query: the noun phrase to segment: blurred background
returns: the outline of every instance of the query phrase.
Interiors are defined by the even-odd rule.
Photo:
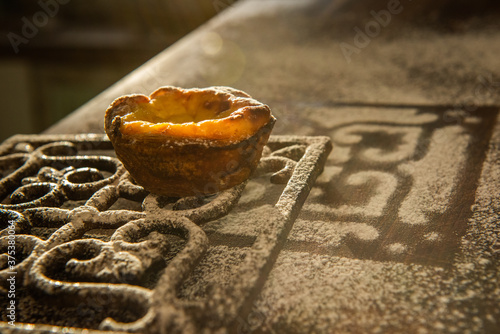
[[[175,42],[223,10],[231,6],[237,0],[109,0],[105,1],[91,0],[19,0],[0,0],[0,97],[1,105],[0,141],[19,133],[38,133],[61,119],[155,55]]]

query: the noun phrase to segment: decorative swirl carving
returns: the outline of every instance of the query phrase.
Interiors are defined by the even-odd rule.
[[[6,277],[15,270],[18,282],[36,292],[57,298],[59,304],[75,311],[71,325],[83,324],[92,315],[94,328],[132,332],[158,332],[161,327],[175,333],[191,327],[194,332],[200,312],[209,314],[206,303],[187,303],[178,296],[178,287],[194,269],[209,246],[208,237],[199,225],[226,216],[238,202],[247,182],[214,195],[172,198],[150,194],[136,184],[117,159],[101,154],[102,150],[112,150],[109,141],[98,135],[56,137],[40,136],[28,137],[18,135],[19,141],[11,140],[0,146],[0,169],[2,173],[0,181],[0,217],[3,223],[0,227],[0,290],[7,289]],[[267,147],[256,176],[272,172],[271,181],[275,183],[287,183],[302,158],[313,145],[304,139],[276,142],[272,148]],[[270,255],[259,250],[250,269],[255,277],[238,285],[238,289],[250,290]],[[15,264],[10,267],[8,249],[10,239],[16,246]],[[240,291],[241,301],[227,295],[235,310],[249,295]],[[137,210],[131,210],[123,201],[137,202]],[[98,155],[80,155],[81,151],[92,154],[93,149],[101,150]],[[265,242],[276,242],[273,235],[265,238]],[[217,323],[227,316],[220,314]],[[320,145],[327,145],[323,138]],[[228,316],[235,317],[231,310]],[[229,292],[216,290],[223,294]]]
[[[21,184],[10,196],[10,203],[1,203],[0,208],[15,210],[22,210],[30,208],[48,206],[60,206],[66,199],[77,200],[89,198],[94,192],[107,185],[114,183],[124,171],[123,167],[117,159],[105,156],[77,156],[78,151],[75,145],[70,142],[63,141],[54,143],[45,144],[29,153],[14,153],[0,158],[0,166],[14,168],[16,169],[0,180],[0,197],[4,198],[13,190]],[[111,174],[105,178],[103,172]],[[36,173],[36,177],[31,176]]]

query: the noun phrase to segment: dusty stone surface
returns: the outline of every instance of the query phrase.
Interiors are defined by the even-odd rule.
[[[352,332],[375,333],[399,332],[402,328],[411,333],[494,333],[498,331],[499,300],[500,296],[498,267],[500,259],[498,248],[500,217],[498,213],[499,199],[499,151],[500,127],[496,125],[476,193],[471,217],[467,223],[467,232],[459,241],[459,247],[453,260],[443,266],[427,265],[356,259],[356,254],[338,251],[342,256],[331,255],[336,247],[346,243],[348,233],[360,243],[379,238],[379,232],[367,229],[367,225],[358,222],[356,229],[347,223],[311,220],[307,226],[305,220],[299,220],[294,226],[289,241],[314,241],[318,246],[309,248],[309,252],[295,251],[296,247],[281,253],[276,265],[254,309],[254,313],[261,315],[260,329],[264,332],[275,332],[285,328],[291,333],[312,332]],[[443,243],[446,236],[433,232],[422,235],[412,235],[411,238],[423,238],[422,242]],[[388,243],[391,254],[409,253],[405,243]],[[326,252],[320,248],[330,241],[330,250]]]
[[[149,92],[162,85],[195,86],[228,85],[244,91],[270,106],[277,118],[274,134],[326,135],[332,139],[335,148],[322,175],[310,195],[252,309],[239,319],[239,328],[258,332],[319,333],[339,332],[382,333],[407,331],[414,333],[497,333],[500,329],[499,216],[500,190],[498,106],[500,102],[500,38],[498,5],[490,1],[476,1],[473,5],[464,1],[400,1],[401,9],[386,26],[363,43],[358,39],[357,50],[347,60],[340,45],[356,46],[356,33],[376,21],[371,11],[387,10],[390,1],[255,1],[242,1],[137,70],[49,130],[54,133],[103,131],[103,113],[110,102],[122,94]],[[199,272],[201,282],[223,282],[232,275],[226,266],[238,264],[236,252],[221,248],[207,257],[214,260],[212,266],[204,264]],[[269,196],[257,182],[241,201],[266,204],[262,199]],[[190,280],[183,290],[185,294],[202,294]],[[222,228],[235,232],[238,228],[230,223]],[[245,227],[243,235],[252,235],[252,229]],[[242,244],[250,242],[245,238],[233,240]]]
[[[308,0],[288,1],[284,0],[272,1],[253,0],[240,2],[154,58],[47,131],[52,133],[103,132],[103,113],[111,102],[118,96],[135,93],[147,94],[160,86],[203,87],[214,85],[227,85],[243,90],[259,101],[269,104],[278,119],[274,133],[289,134],[292,127],[299,134],[308,117],[302,111],[304,106],[318,107],[325,104],[354,103],[435,104],[470,105],[499,103],[500,61],[497,56],[500,52],[497,5],[483,1],[476,2],[476,7],[462,3],[458,6],[446,0],[419,2],[401,1],[402,13],[391,15],[391,21],[357,53],[353,53],[349,64],[344,55],[339,43],[347,43],[355,47],[356,27],[364,31],[366,25],[375,20],[369,12],[385,10],[390,1],[374,0],[361,3],[343,1],[332,4],[321,1]],[[463,13],[457,14],[457,7],[466,7]]]

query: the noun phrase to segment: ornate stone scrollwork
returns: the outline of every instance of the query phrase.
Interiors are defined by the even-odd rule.
[[[211,245],[203,224],[225,217],[235,207],[246,186],[247,182],[212,196],[170,198],[150,194],[136,184],[113,154],[112,147],[107,139],[98,135],[80,135],[76,136],[17,136],[0,146],[0,167],[3,173],[0,182],[0,254],[0,289],[8,289],[6,279],[15,273],[20,295],[28,298],[32,294],[57,300],[58,310],[64,309],[68,317],[52,324],[95,329],[134,332],[156,332],[160,327],[179,332],[195,328],[226,326],[228,321],[248,298],[248,293],[260,275],[265,274],[266,263],[273,260],[278,235],[284,221],[280,218],[272,227],[277,230],[264,238],[256,240],[256,252],[244,272],[252,279],[238,284],[239,296],[231,295],[225,289],[215,289],[216,296],[205,302],[193,302],[179,299],[178,288],[197,265]],[[271,139],[258,169],[253,177],[268,177],[272,183],[287,184],[310,147],[317,147],[309,155],[315,160],[306,173],[314,174],[313,181],[329,150],[327,139],[316,140],[306,137],[287,140]],[[215,301],[232,304],[228,314],[209,311]],[[41,309],[25,316],[50,318],[51,306]],[[210,323],[200,322],[201,314],[219,316]],[[8,247],[15,244],[16,256],[9,256]],[[259,251],[267,243],[274,246],[267,247],[272,253]],[[293,215],[286,221],[293,222]]]

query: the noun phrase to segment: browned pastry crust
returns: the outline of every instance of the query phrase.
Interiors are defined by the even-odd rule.
[[[228,87],[213,87],[202,89],[183,89],[169,86],[160,88],[148,97],[144,95],[132,95],[120,97],[114,101],[106,111],[105,120],[105,130],[113,145],[118,157],[135,180],[148,191],[162,195],[176,197],[212,194],[234,186],[246,180],[256,167],[275,121],[268,106],[253,99],[245,93]]]

